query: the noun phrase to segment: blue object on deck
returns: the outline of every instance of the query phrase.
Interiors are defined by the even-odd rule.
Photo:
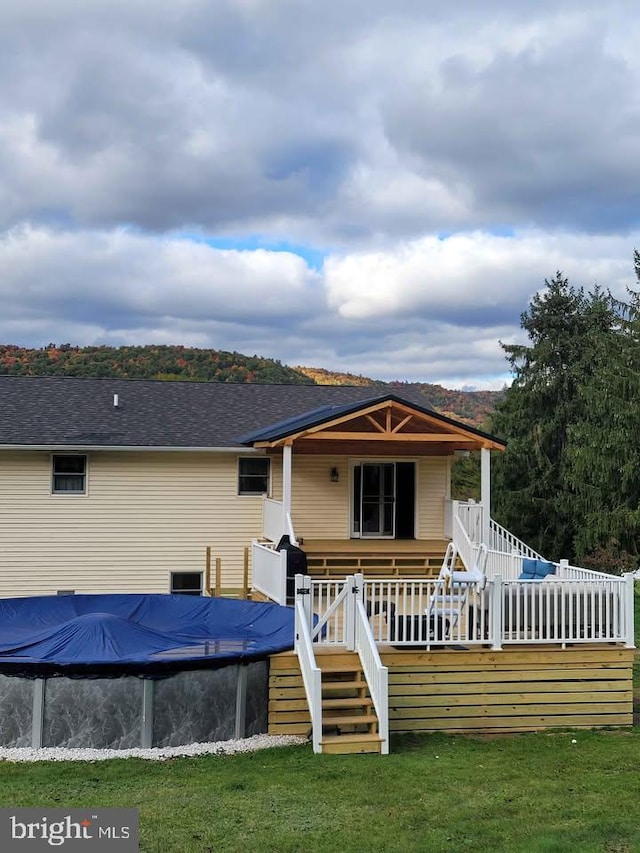
[[[221,667],[231,663],[244,663],[261,659],[294,647],[294,610],[277,604],[193,596],[150,594],[54,596],[0,599],[0,673],[30,677],[61,675],[80,677],[107,677],[127,674],[148,677],[161,677],[180,670]]]
[[[535,559],[525,558],[523,561],[523,569],[518,580],[541,580],[549,575],[553,575],[556,571],[556,565],[552,562]]]

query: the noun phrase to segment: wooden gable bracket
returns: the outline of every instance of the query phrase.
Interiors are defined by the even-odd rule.
[[[255,447],[273,448],[303,440],[339,441],[435,443],[449,444],[453,443],[475,445],[475,448],[503,449],[499,444],[480,436],[472,434],[461,424],[450,423],[442,424],[437,418],[430,418],[428,413],[417,412],[409,406],[395,401],[387,400],[308,428],[288,436],[270,441],[255,442]],[[401,431],[411,420],[415,422],[418,417],[436,427],[447,431],[406,433]],[[376,431],[369,432],[338,430],[334,427],[362,418],[366,419]],[[392,423],[392,410],[405,414],[402,420],[393,427]],[[384,426],[373,415],[384,412],[385,420]]]

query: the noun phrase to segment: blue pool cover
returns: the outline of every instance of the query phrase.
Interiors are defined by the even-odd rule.
[[[25,677],[61,675],[73,677],[113,677],[121,675],[139,675],[145,677],[163,677],[179,670],[222,667],[228,664],[255,661],[294,647],[294,610],[274,604],[192,596],[140,594],[104,595],[72,595],[0,599],[0,673]]]

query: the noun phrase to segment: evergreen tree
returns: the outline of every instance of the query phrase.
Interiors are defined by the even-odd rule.
[[[575,494],[575,550],[578,560],[593,563],[594,554],[611,564],[615,563],[624,568],[635,568],[630,558],[638,558],[640,539],[640,431],[638,424],[640,401],[640,294],[630,290],[628,303],[609,299],[613,334],[596,336],[591,343],[590,356],[597,367],[579,389],[584,416],[571,427],[571,439],[567,470],[568,481]],[[634,254],[636,277],[640,285],[640,256],[637,250]]]
[[[534,296],[528,309],[521,315],[521,324],[530,341],[523,345],[503,345],[515,379],[494,414],[491,430],[508,441],[507,450],[494,463],[494,515],[503,525],[546,556],[553,559],[574,558],[575,523],[575,482],[568,477],[569,451],[572,428],[583,419],[587,401],[581,388],[597,367],[596,354],[606,350],[611,331],[613,313],[609,297],[597,290],[588,294],[576,289],[558,272],[552,280],[545,282],[546,289]]]

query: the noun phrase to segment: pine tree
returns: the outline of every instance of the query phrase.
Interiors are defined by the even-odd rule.
[[[529,344],[503,345],[515,379],[497,409],[492,422],[492,431],[508,441],[507,451],[494,463],[494,514],[501,523],[546,556],[553,559],[574,558],[575,524],[575,482],[568,477],[569,451],[573,427],[582,420],[587,402],[581,388],[598,366],[594,355],[594,341],[598,341],[599,351],[606,349],[606,342],[611,334],[612,312],[609,298],[598,290],[585,295],[582,289],[574,289],[559,271],[552,280],[545,282],[546,289],[534,296],[528,309],[522,314],[521,325],[529,339]]]
[[[631,569],[629,557],[637,558],[640,552],[640,374],[640,294],[629,290],[629,302],[609,299],[613,334],[597,336],[592,342],[590,354],[597,369],[581,384],[580,393],[584,416],[571,428],[571,446],[568,456],[567,479],[576,496],[575,550],[579,561],[593,562],[594,553],[609,562],[615,561]],[[640,254],[636,251],[634,255],[636,277],[640,285]]]

